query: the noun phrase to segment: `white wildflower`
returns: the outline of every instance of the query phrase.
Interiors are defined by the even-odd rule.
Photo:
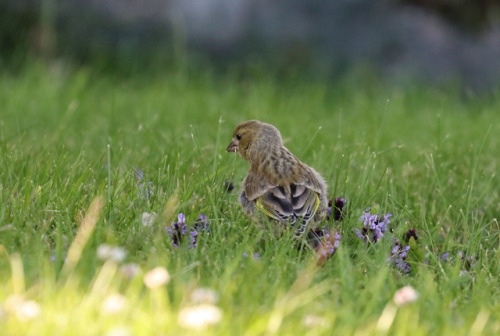
[[[185,308],[180,311],[178,317],[179,324],[184,327],[192,329],[200,329],[205,327],[211,325],[219,323],[222,317],[222,313],[220,309],[216,306],[209,304],[201,304],[199,305]]]
[[[397,306],[402,306],[402,305],[416,301],[418,298],[418,293],[413,287],[409,286],[405,286],[395,292],[393,300]]]
[[[140,266],[134,263],[128,263],[126,264],[125,264],[120,267],[120,271],[123,276],[129,279],[130,279],[134,278],[136,274],[140,271]]]
[[[191,293],[190,298],[192,303],[206,303],[215,304],[218,300],[219,297],[217,292],[211,289],[205,288],[197,288]]]
[[[170,279],[170,276],[168,272],[165,268],[161,267],[157,267],[147,273],[144,277],[144,284],[149,288],[157,288],[162,286],[167,283]]]
[[[14,295],[7,298],[6,303],[6,309],[14,314],[19,320],[23,321],[27,321],[35,318],[39,316],[41,312],[41,308],[37,302],[30,300],[26,301],[20,296]]]
[[[126,250],[120,247],[114,247],[111,252],[110,259],[116,262],[122,262],[126,257]]]
[[[302,322],[303,325],[309,328],[312,328],[320,326],[326,326],[327,324],[327,322],[325,318],[321,316],[315,315],[307,315],[303,317]]]
[[[123,261],[124,260],[126,256],[126,252],[123,248],[115,246],[111,246],[106,244],[100,244],[97,250],[97,257],[102,260],[110,260],[114,261],[118,263]]]
[[[110,257],[112,247],[110,245],[104,244],[100,244],[97,250],[97,257],[102,260],[106,260],[109,259],[109,255]]]
[[[119,326],[121,327],[115,327],[109,330],[105,335],[108,336],[132,336],[132,334],[130,330],[123,326]]]
[[[102,304],[102,305],[101,309],[104,314],[114,314],[119,312],[123,310],[127,302],[126,298],[123,295],[119,294],[113,294],[107,297],[106,297]]]
[[[24,301],[18,308],[16,311],[16,316],[21,320],[30,320],[35,318],[39,316],[41,312],[41,308],[40,308],[39,304],[34,301]]]
[[[144,212],[142,215],[142,224],[147,227],[151,227],[158,215],[154,212],[150,214],[151,213]]]

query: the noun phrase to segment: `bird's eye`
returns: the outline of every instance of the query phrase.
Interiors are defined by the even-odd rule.
[[[237,140],[241,140],[242,136],[242,134],[237,134],[236,136]]]

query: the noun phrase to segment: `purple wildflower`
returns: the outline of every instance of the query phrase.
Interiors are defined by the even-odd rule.
[[[345,205],[346,201],[344,198],[339,197],[337,197],[334,202],[333,199],[329,200],[327,211],[328,211],[327,216],[327,220],[330,220],[333,216],[333,219],[337,221],[342,220],[344,215],[345,215],[345,211],[343,209]],[[332,217],[332,213],[333,211],[333,215]]]
[[[463,262],[466,269],[469,270],[472,268],[475,268],[476,262],[474,262],[474,256],[467,257],[466,254],[461,251],[458,251],[458,255],[459,255],[462,262]]]
[[[335,231],[334,237],[332,240],[330,237],[330,232],[327,231],[325,235],[325,236],[327,240],[326,250],[330,255],[334,253],[338,247],[340,243],[340,239],[343,237],[336,232]]]
[[[50,259],[51,262],[55,262],[57,259],[57,258],[56,254],[53,254]],[[65,263],[68,262],[67,255],[67,251],[64,255],[64,261]]]
[[[476,255],[467,256],[463,251],[457,251],[456,255],[453,253],[449,252],[445,252],[441,255],[440,253],[434,253],[436,257],[435,259],[439,261],[440,260],[447,263],[451,263],[460,262],[466,271],[470,271],[473,267],[474,269],[476,265],[475,259],[476,260],[478,256]],[[430,263],[429,260],[426,260],[425,263],[428,264]]]
[[[338,232],[336,232],[332,235],[329,229],[329,226],[327,226],[323,229],[317,229],[315,232],[318,237],[323,237],[326,241],[326,248],[322,253],[331,255],[335,253],[335,252],[338,248],[340,241],[342,237]]]
[[[405,261],[407,258],[407,252],[410,248],[410,246],[404,246],[397,239],[393,239],[393,240],[395,244],[391,251],[391,255],[387,260],[387,262],[392,264],[398,268],[404,273],[409,273],[411,269],[410,265],[406,262]]]
[[[256,252],[253,254],[253,258],[256,260],[259,260],[260,258],[260,254]],[[248,257],[248,253],[244,252],[243,255],[244,258],[247,258]]]
[[[230,192],[234,189],[234,185],[233,182],[229,181],[228,182],[227,180],[223,182],[223,190],[229,193]]]
[[[193,248],[197,246],[197,238],[199,234],[204,231],[208,232],[209,221],[207,216],[200,214],[196,223],[192,225],[188,225],[186,222],[186,218],[183,213],[179,213],[177,222],[173,222],[169,227],[165,227],[169,236],[171,236],[173,243],[173,247],[179,247],[181,243],[184,238],[188,240],[188,248]]]
[[[412,237],[416,240],[414,241],[418,240],[418,235],[417,237],[416,229],[412,228],[414,229],[409,229],[405,234],[404,233],[403,240],[408,243]]]
[[[198,232],[194,230],[190,231],[190,245],[189,243],[188,248],[196,247],[196,238],[198,234]]]
[[[198,216],[198,218],[196,222],[196,226],[197,230],[202,231],[209,231],[209,223],[208,216],[204,216],[202,213]]]
[[[378,214],[370,214],[369,210],[365,210],[365,214],[360,217],[360,220],[363,221],[363,225],[362,230],[356,229],[356,236],[364,241],[368,240],[376,242],[383,237],[388,225],[390,222],[389,218],[392,217],[392,214],[387,214],[380,217]]]
[[[144,174],[142,170],[138,168],[135,168],[135,173],[136,179],[138,183],[139,190],[136,196],[141,196],[143,200],[149,199],[149,197],[153,195],[152,184],[151,180],[146,182],[144,180]]]

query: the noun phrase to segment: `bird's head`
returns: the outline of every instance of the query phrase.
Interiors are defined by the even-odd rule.
[[[255,120],[251,120],[238,124],[233,133],[233,138],[226,150],[228,152],[237,152],[243,158],[248,161],[251,161],[252,157],[251,155],[252,149],[261,150],[265,150],[265,147],[273,145],[282,145],[281,135],[277,129],[272,125]],[[258,147],[260,148],[253,148]]]

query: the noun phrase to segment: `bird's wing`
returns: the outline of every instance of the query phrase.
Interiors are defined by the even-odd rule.
[[[274,187],[257,199],[256,204],[257,209],[264,213],[269,217],[283,223],[286,223],[291,226],[296,230],[296,235],[302,235],[306,230],[308,224],[318,209],[320,202],[318,194],[302,185],[290,184],[291,196],[286,195],[284,187]]]
[[[324,193],[324,189],[323,191],[319,179],[322,179],[321,176],[312,169],[308,167],[310,169],[303,169],[301,174],[299,180],[295,182],[298,185],[302,185],[309,189],[314,191],[319,194]]]
[[[270,190],[275,187],[269,180],[251,171],[250,171],[246,177],[243,182],[243,189],[248,200],[254,201],[258,198],[263,195]]]
[[[319,196],[317,192],[303,185],[295,184],[290,185],[292,197],[291,201],[293,208],[294,214],[298,217],[302,218],[306,221],[309,222],[314,215],[318,209],[320,202]]]
[[[245,179],[244,184],[244,191],[248,200],[255,201],[256,208],[267,216],[280,222],[288,224],[296,228],[298,235],[304,233],[309,222],[316,213],[320,205],[320,200],[319,196],[322,192],[320,183],[312,170],[304,169],[299,180],[289,184],[285,187],[276,185],[272,183],[264,177],[251,170]]]
[[[291,222],[295,223],[296,220],[294,215],[294,211],[291,199],[285,194],[283,187],[273,187],[268,190],[265,194],[256,199],[256,205],[257,209],[264,213],[269,217],[279,221],[283,223]]]

